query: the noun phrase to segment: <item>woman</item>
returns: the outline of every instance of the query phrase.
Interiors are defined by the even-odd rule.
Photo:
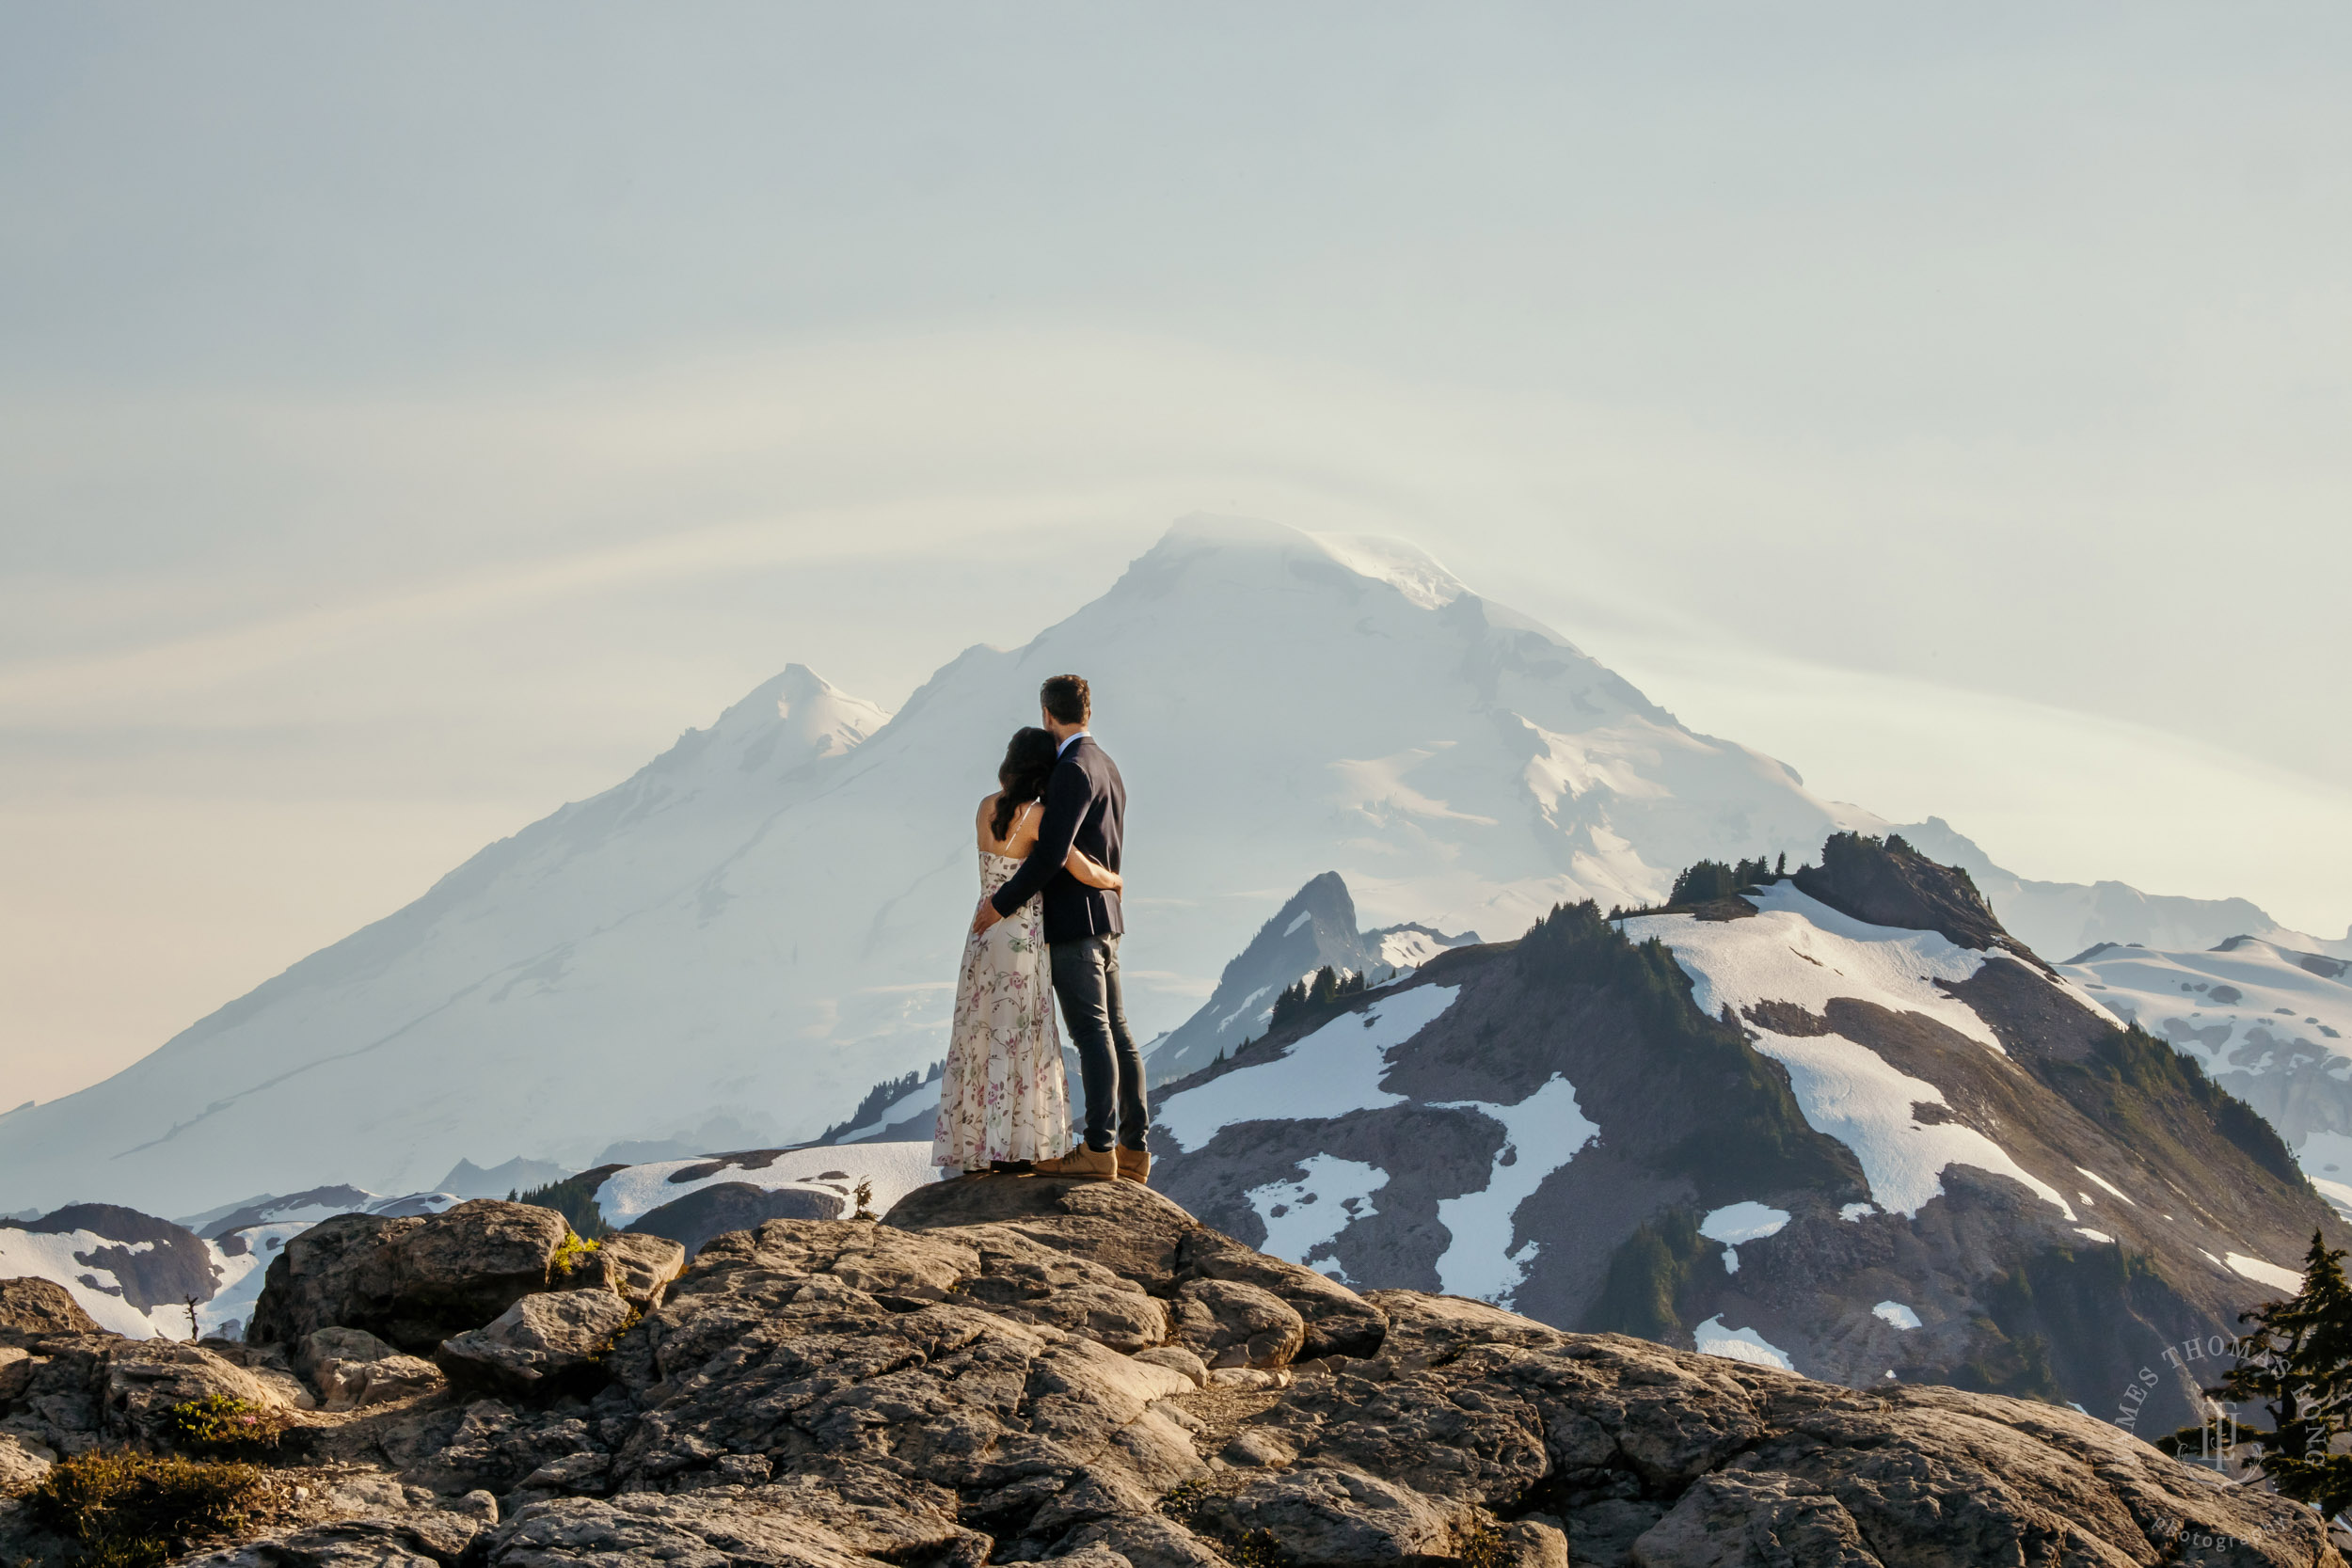
[[[1029,1162],[1064,1153],[1070,1144],[1067,1092],[1039,900],[1035,897],[985,932],[966,935],[934,1138],[933,1164],[970,1175],[1025,1168]],[[1045,729],[1023,728],[1013,736],[998,771],[1000,789],[980,801],[976,822],[982,897],[993,893],[1013,875],[1036,843],[1043,790],[1058,757],[1056,740]],[[1120,877],[1074,848],[1064,868],[1089,886],[1118,891]]]

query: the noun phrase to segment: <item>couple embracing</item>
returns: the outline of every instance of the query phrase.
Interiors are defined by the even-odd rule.
[[[1089,733],[1091,692],[1079,675],[1057,675],[1041,685],[1041,727],[1015,732],[999,770],[999,790],[981,800],[976,823],[982,893],[964,946],[934,1138],[933,1164],[969,1175],[1027,1173],[1144,1180],[1149,1177],[1148,1114],[1140,1056],[1124,1015],[1119,959],[1124,790],[1118,768]],[[1064,1065],[1051,1005],[1055,997],[1079,1056],[1086,1102],[1084,1136],[1072,1146]]]

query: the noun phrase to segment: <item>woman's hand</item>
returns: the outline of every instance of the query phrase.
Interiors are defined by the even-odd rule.
[[[1105,867],[1083,852],[1073,848],[1065,860],[1065,869],[1084,884],[1106,891],[1120,891],[1123,885],[1120,875]]]

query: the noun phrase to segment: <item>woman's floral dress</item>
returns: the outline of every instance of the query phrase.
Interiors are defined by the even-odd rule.
[[[1027,1161],[1058,1156],[1070,1148],[1066,1075],[1053,1008],[1047,949],[1042,939],[1041,900],[1035,897],[982,933],[966,935],[934,1137],[933,1164],[959,1170],[985,1169],[994,1161]],[[1023,863],[1018,859],[984,850],[979,855],[982,895],[993,895]]]

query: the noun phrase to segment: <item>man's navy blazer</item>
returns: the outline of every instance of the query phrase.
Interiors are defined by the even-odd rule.
[[[1081,736],[1066,747],[1048,780],[1038,841],[1022,865],[991,899],[998,913],[1009,915],[1041,892],[1044,938],[1049,944],[1100,935],[1123,934],[1120,893],[1083,884],[1063,867],[1073,847],[1115,872],[1121,870],[1124,800],[1123,782],[1114,762],[1089,736]]]

